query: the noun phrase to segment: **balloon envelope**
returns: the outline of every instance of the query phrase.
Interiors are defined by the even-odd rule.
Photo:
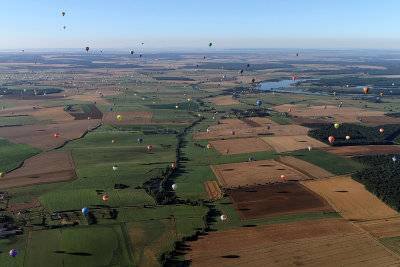
[[[57,138],[59,138],[59,133],[55,133],[54,136]]]
[[[5,173],[4,172],[0,172],[0,177],[3,178],[5,177]]]
[[[153,147],[150,145],[148,145],[147,148],[148,150],[152,150]]]
[[[9,252],[10,256],[15,257],[18,253],[19,252],[15,249],[11,249]]]
[[[82,212],[84,215],[88,214],[89,210],[87,207],[83,207],[85,208],[82,208]]]
[[[369,87],[364,87],[366,88],[363,88],[364,93],[367,95],[370,90]]]
[[[173,184],[172,187],[173,190],[175,190],[179,187],[175,184]]]
[[[346,140],[350,140],[351,137],[350,136],[346,136]]]
[[[392,156],[392,161],[395,162],[397,161],[397,157],[395,155],[393,158]]]
[[[221,215],[221,217],[220,217],[222,221],[224,221],[228,218],[227,217],[226,215]]]
[[[104,194],[103,199],[106,203],[107,202],[109,198],[106,194],[105,196]]]
[[[212,146],[209,144],[207,144],[207,149],[211,149]]]
[[[382,133],[384,132],[384,129],[382,128],[381,127],[379,131]]]
[[[172,163],[171,166],[172,168],[176,168],[176,164],[174,163]]]
[[[117,115],[117,118],[119,121],[122,120],[122,116],[121,115]]]
[[[140,144],[142,142],[142,138],[138,138],[137,140]]]
[[[285,175],[281,175],[281,179],[284,180],[286,178]]]
[[[333,143],[335,139],[333,136],[330,136],[328,139],[330,143]]]
[[[258,100],[260,101],[257,101],[257,105],[260,106],[262,105],[262,101]]]
[[[339,128],[339,124],[337,123],[335,123],[334,126],[336,129]]]
[[[113,166],[113,171],[117,171],[118,170],[118,166],[116,165]]]

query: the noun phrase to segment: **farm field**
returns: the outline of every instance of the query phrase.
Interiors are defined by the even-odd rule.
[[[328,152],[341,156],[345,157],[349,157],[365,155],[373,155],[396,154],[400,154],[400,146],[396,145],[360,145],[356,146],[330,146],[322,147],[321,149]]]
[[[309,146],[314,147],[320,148],[323,147],[327,147],[329,146],[317,140],[306,135],[301,135],[303,136],[290,136],[262,137],[261,139],[267,143],[276,151],[280,153],[282,152],[298,150],[308,148]]]
[[[342,216],[351,220],[355,221],[388,218],[396,216],[400,214],[389,207],[371,193],[366,190],[363,185],[353,180],[348,176],[341,176],[337,177],[315,181],[308,181],[302,182],[305,186],[324,197]]]
[[[332,219],[328,220],[318,220],[310,222],[301,222],[226,231],[212,232],[205,236],[200,237],[199,240],[187,243],[191,249],[185,257],[191,261],[192,266],[203,266],[211,264],[217,264],[221,266],[244,266],[250,263],[254,266],[296,266],[300,265],[311,266],[351,266],[365,266],[365,262],[372,265],[384,264],[388,266],[400,264],[399,258],[385,250],[379,243],[357,229],[343,219]]]
[[[240,139],[217,140],[212,140],[208,142],[221,154],[230,155],[234,154],[247,153],[262,151],[270,151],[275,150],[271,146],[264,142],[259,138],[238,138]]]
[[[335,212],[324,199],[310,190],[297,183],[280,184],[268,185],[264,186],[252,187],[241,189],[228,190],[227,193],[241,220],[245,220],[283,215],[292,214],[314,213],[329,212]]]
[[[236,100],[233,100],[231,96],[220,96],[222,97],[218,97],[210,98],[207,100],[217,105],[236,105],[241,103]]]

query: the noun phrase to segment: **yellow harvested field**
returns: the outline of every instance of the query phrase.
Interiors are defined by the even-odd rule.
[[[238,139],[233,139],[221,140],[209,141],[213,148],[214,148],[220,153],[226,155],[238,154],[243,153],[247,153],[263,151],[271,151],[273,150],[271,146],[264,142],[259,138],[240,138]]]
[[[282,157],[284,158],[272,160],[264,160],[249,162],[233,163],[229,164],[211,165],[212,170],[218,179],[220,185],[224,188],[228,188],[242,186],[264,184],[271,183],[282,182],[281,175],[285,175],[285,180],[288,181],[292,180],[296,181],[300,180],[311,179],[317,177],[333,176],[330,173],[316,166],[291,157]]]
[[[314,181],[307,181],[301,182],[307,187],[324,197],[332,206],[346,218],[352,220],[363,220],[378,219],[396,216],[399,214],[389,207],[374,195],[366,190],[363,185],[353,180],[348,176],[339,176],[327,179]]]
[[[384,111],[378,111],[366,110],[354,107],[350,107],[344,106],[340,108],[337,106],[327,105],[325,110],[322,106],[311,106],[309,107],[305,104],[292,105],[290,104],[286,104],[282,105],[273,107],[273,109],[279,112],[286,112],[299,117],[315,118],[318,119],[323,118],[333,122],[343,123],[344,122],[358,122],[360,118],[379,116],[384,116]],[[288,112],[290,108],[292,111]]]
[[[57,122],[67,121],[74,120],[74,117],[69,114],[69,113],[64,111],[64,107],[51,107],[49,108],[39,109],[34,112],[33,115],[35,117],[39,120],[51,120]]]
[[[209,198],[211,200],[216,200],[222,198],[223,196],[221,189],[219,187],[217,182],[215,181],[205,181],[204,184],[206,190]]]
[[[207,99],[211,102],[217,105],[236,105],[241,103],[236,100],[232,99],[232,96],[228,95],[229,96],[223,96],[211,98]]]
[[[306,135],[300,135],[296,136],[282,136],[264,137],[260,138],[267,143],[275,150],[280,153],[282,152],[291,151],[308,148],[309,146],[314,147],[328,147],[328,145]]]
[[[377,238],[384,238],[398,236],[400,235],[400,217],[394,217],[396,218],[392,218],[376,220],[369,221],[357,223],[358,227],[359,226],[368,232],[372,235]]]
[[[209,127],[210,132],[199,132],[195,133],[193,139],[197,140],[202,139],[219,139],[223,138],[246,137],[261,135],[265,135],[271,133],[277,136],[283,136],[302,135],[306,135],[310,129],[299,125],[279,125],[272,121],[266,118],[262,118],[256,117],[257,118],[233,119],[229,119],[221,120],[219,124],[215,125]],[[271,129],[267,130],[268,125]],[[232,130],[234,133],[233,135]]]
[[[386,249],[376,241],[343,219],[329,219],[323,220],[290,223],[238,229],[226,231],[210,232],[204,236],[200,236],[197,241],[187,242],[190,248],[187,252],[186,259],[191,261],[191,266],[268,266],[358,266],[362,267],[369,266],[400,266],[400,260],[398,256]]]

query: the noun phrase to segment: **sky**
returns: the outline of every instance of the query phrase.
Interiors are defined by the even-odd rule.
[[[181,49],[208,49],[207,44],[212,41],[214,49],[245,48],[358,49],[400,49],[400,0],[297,0],[169,0],[35,0],[0,0],[0,50],[10,49],[71,48],[83,48],[87,46],[99,49],[136,49],[143,42],[145,48],[166,49],[174,48]],[[63,18],[62,12],[67,13]]]

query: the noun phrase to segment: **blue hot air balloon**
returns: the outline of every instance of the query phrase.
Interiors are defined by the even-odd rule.
[[[253,157],[249,157],[249,162],[253,161]]]
[[[271,128],[269,124],[267,127],[267,130],[271,130],[269,129]]]
[[[110,111],[112,111],[112,107],[110,107]]]
[[[258,100],[257,103],[258,106],[261,106],[262,105],[262,101]]]
[[[85,215],[87,215],[89,211],[90,210],[86,207],[82,208],[82,213]]]
[[[14,257],[17,256],[18,252],[16,249],[11,249],[9,252],[10,256]]]
[[[140,145],[142,143],[142,139],[140,138],[137,139],[139,143]]]
[[[393,162],[397,162],[397,157],[395,156],[393,156],[392,159]]]

